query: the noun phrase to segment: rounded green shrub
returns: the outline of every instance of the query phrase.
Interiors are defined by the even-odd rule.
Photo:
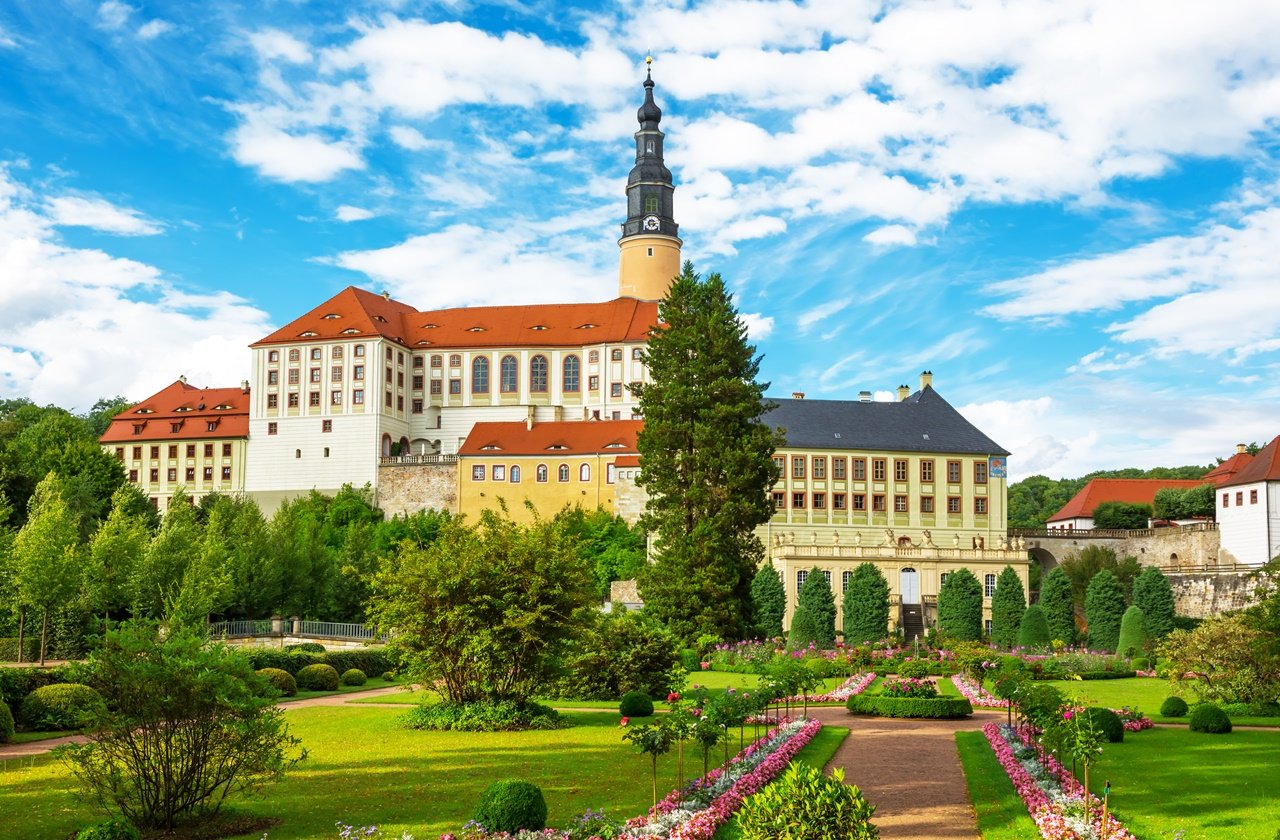
[[[11,741],[15,732],[15,721],[12,713],[7,704],[2,700],[0,700],[0,743],[7,743]]]
[[[1104,735],[1109,743],[1119,743],[1123,741],[1125,732],[1123,722],[1119,716],[1113,710],[1103,707],[1089,707],[1085,711],[1092,721],[1094,729]]]
[[[84,828],[75,835],[75,840],[139,840],[140,832],[130,823],[118,817],[110,820]]]
[[[98,692],[89,686],[76,683],[56,683],[39,688],[27,695],[20,708],[21,721],[30,729],[43,730],[74,730],[86,726],[91,716],[104,707],[104,700]]]
[[[1119,633],[1117,651],[1121,656],[1134,657],[1142,654],[1148,643],[1145,613],[1137,604],[1128,607],[1122,617]]]
[[[1146,657],[1134,657],[1130,664],[1135,671],[1151,671],[1151,660]]]
[[[911,659],[901,663],[897,668],[897,672],[900,677],[917,679],[925,677],[929,674],[929,664],[926,660]]]
[[[366,674],[359,669],[351,668],[342,673],[341,678],[342,685],[349,686],[360,686],[366,684],[367,680]]]
[[[514,833],[522,829],[539,831],[546,827],[547,807],[543,794],[539,787],[527,781],[508,779],[492,783],[483,791],[473,819],[485,827],[489,833],[502,832]]]
[[[322,644],[314,642],[303,642],[287,645],[283,648],[286,652],[325,653],[326,649]]]
[[[1165,717],[1183,717],[1187,715],[1189,710],[1188,704],[1182,698],[1175,696],[1170,696],[1164,700],[1160,708],[1160,714]]]
[[[314,664],[305,667],[298,671],[295,677],[298,688],[304,690],[332,691],[338,689],[340,682],[339,674],[333,666],[325,664]]]
[[[644,692],[636,690],[624,694],[619,705],[619,713],[626,717],[648,717],[654,714],[654,707],[652,699]]]
[[[1020,620],[1017,643],[1022,648],[1035,651],[1049,647],[1051,640],[1051,633],[1047,617],[1041,605],[1035,604],[1026,608]]]
[[[294,677],[288,672],[282,669],[274,668],[263,668],[257,670],[257,674],[263,677],[283,696],[290,697],[297,694],[298,686]]]
[[[835,769],[830,777],[811,765],[792,763],[779,779],[746,800],[739,814],[738,820],[743,840],[771,840],[782,836],[793,840],[825,840],[836,837],[854,840],[872,840],[880,835],[870,820],[876,808],[866,801],[858,787],[844,784],[842,769]]]
[[[1191,731],[1201,732],[1213,734],[1223,734],[1230,733],[1232,729],[1232,724],[1226,713],[1219,707],[1212,703],[1201,703],[1192,710],[1189,722]]]
[[[388,682],[392,682],[396,679],[396,675],[391,671],[387,671],[381,674],[381,680]]]

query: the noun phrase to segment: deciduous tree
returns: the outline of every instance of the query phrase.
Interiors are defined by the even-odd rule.
[[[1252,628],[1244,615],[1212,617],[1193,630],[1174,630],[1158,648],[1158,656],[1166,661],[1169,680],[1180,689],[1192,689],[1202,700],[1216,702],[1264,703],[1280,700],[1280,642],[1274,634]]]
[[[48,620],[50,612],[64,605],[77,594],[83,558],[76,519],[69,509],[63,494],[63,482],[51,471],[37,486],[26,523],[16,536],[13,550],[16,558],[16,586],[21,605],[39,610],[41,617],[40,665],[44,664],[47,650]]]

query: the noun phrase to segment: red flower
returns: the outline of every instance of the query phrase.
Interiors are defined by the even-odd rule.
[[[675,702],[680,700],[680,694],[674,692],[670,692],[666,698],[668,702]]]
[[[629,723],[629,717],[623,716],[620,720],[619,725],[623,727],[627,726]]]

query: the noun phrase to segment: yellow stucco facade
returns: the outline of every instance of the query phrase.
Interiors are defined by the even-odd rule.
[[[549,518],[564,507],[580,507],[588,511],[600,508],[611,513],[615,512],[616,471],[613,466],[616,454],[591,454],[562,457],[498,456],[465,456],[459,459],[458,468],[459,486],[458,490],[459,512],[475,520],[484,509],[498,509],[502,500],[514,521],[529,522],[535,517],[526,502],[542,517]]]
[[[621,238],[619,242],[620,254],[619,296],[646,300],[660,300],[664,298],[672,280],[681,272],[681,239],[663,235],[640,235]]]
[[[161,512],[165,511],[172,496],[180,488],[195,500],[214,492],[229,494],[243,492],[247,444],[247,438],[132,441],[126,443],[103,444],[103,449],[121,461],[129,481],[139,488]]]

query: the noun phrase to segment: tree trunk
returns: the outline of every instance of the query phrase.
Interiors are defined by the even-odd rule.
[[[17,661],[20,665],[23,661],[23,655],[24,637],[25,621],[26,605],[20,606],[20,617],[18,633],[18,642]]]
[[[42,612],[42,621],[39,663],[42,668],[45,664],[46,654],[47,626],[47,621],[48,609],[46,606]]]

